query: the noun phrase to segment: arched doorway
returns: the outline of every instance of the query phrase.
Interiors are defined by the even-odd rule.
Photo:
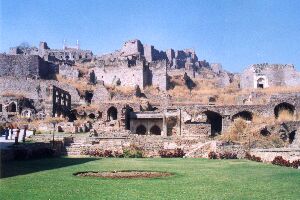
[[[17,103],[13,102],[9,104],[7,108],[7,112],[17,112],[16,104]]]
[[[274,110],[275,118],[278,118],[281,114],[286,113],[290,114],[292,116],[294,115],[295,107],[291,104],[284,102],[282,103],[281,103],[275,106]]]
[[[264,78],[259,78],[257,81],[257,88],[262,88],[262,89],[266,87],[266,82]]]
[[[128,130],[130,130],[130,113],[133,112],[133,108],[132,108],[128,106],[126,106],[125,109],[125,128]]]
[[[150,130],[150,134],[155,135],[161,135],[161,130],[157,125],[153,125],[155,126],[152,126]]]
[[[107,112],[107,120],[109,121],[113,120],[117,120],[118,113],[117,108],[116,108],[113,106],[109,108]]]
[[[139,125],[136,129],[136,134],[141,135],[146,135],[147,130],[145,126],[143,125]]]
[[[87,116],[91,119],[95,119],[96,117],[94,113],[91,113]]]
[[[210,124],[211,124],[211,136],[215,136],[221,133],[222,131],[222,117],[219,113],[211,111],[206,111],[203,113],[207,116],[207,120],[206,122]]]
[[[232,116],[232,121],[233,121],[238,118],[241,118],[247,121],[252,121],[253,117],[253,114],[251,112],[247,111],[242,111],[238,113],[236,113],[236,114]]]

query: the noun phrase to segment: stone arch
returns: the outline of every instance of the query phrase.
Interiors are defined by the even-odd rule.
[[[281,103],[275,106],[274,111],[275,118],[278,118],[281,112],[283,111],[287,111],[292,115],[294,115],[295,110],[295,106],[289,103],[284,102],[282,103]]]
[[[57,129],[58,132],[64,132],[64,131],[62,127],[63,126],[58,126]]]
[[[130,130],[130,115],[132,111],[133,113],[133,108],[129,106],[126,106],[125,109],[125,128],[128,130]]]
[[[205,111],[204,113],[207,117],[207,118],[206,122],[210,124],[211,124],[211,136],[216,136],[216,135],[221,133],[222,131],[222,115],[216,112],[212,111]]]
[[[142,125],[139,125],[136,129],[136,134],[142,135],[146,135],[147,131],[147,130],[145,126],[141,124]]]
[[[266,87],[266,79],[262,77],[260,77],[259,79],[258,77],[256,84],[257,82],[257,88],[262,88],[262,89]]]
[[[91,119],[95,119],[96,117],[97,116],[93,113],[91,113],[87,116]]]
[[[7,107],[7,112],[17,112],[17,107],[15,102],[11,102]]]
[[[113,120],[117,120],[118,116],[118,112],[116,107],[113,106],[109,108],[107,112],[107,120],[109,121]]]
[[[233,121],[238,118],[241,118],[247,121],[252,121],[253,117],[253,113],[249,111],[242,111],[240,112],[239,112],[233,115],[232,117],[232,121]]]
[[[295,138],[296,132],[296,130],[295,130],[291,132],[290,132],[288,136],[289,136],[289,143],[292,144]]]
[[[153,135],[161,135],[161,130],[159,126],[155,125],[151,127],[150,130],[150,134]]]

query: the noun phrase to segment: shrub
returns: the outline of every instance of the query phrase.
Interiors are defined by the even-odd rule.
[[[213,152],[209,152],[208,157],[210,159],[218,159],[218,157],[217,153]]]
[[[291,167],[291,163],[287,160],[286,160],[281,156],[277,156],[273,159],[272,164],[282,166]]]
[[[229,152],[225,152],[223,153],[219,153],[219,158],[222,159],[237,159],[237,154],[235,153]]]
[[[246,159],[258,162],[262,162],[262,159],[261,158],[254,155],[251,155],[251,154],[247,152],[245,156]]]
[[[140,150],[136,149],[132,149],[128,148],[129,149],[125,149],[123,150],[124,154],[124,157],[127,158],[142,158],[143,156],[143,152]]]
[[[114,151],[113,154],[114,157],[119,158],[123,158],[124,156],[124,154],[122,152]]]
[[[81,150],[81,155],[86,155],[96,157],[124,157],[123,153],[116,151],[113,152],[112,150],[104,150],[104,151],[100,149],[94,148],[85,148]]]
[[[299,159],[297,160],[296,160],[291,163],[291,167],[296,168],[294,169],[298,169],[300,166],[300,159]]]
[[[110,150],[105,150],[103,154],[103,157],[113,157],[112,151]]]
[[[208,154],[208,158],[211,159],[237,159],[237,154],[232,152],[227,152],[221,153],[211,152]]]
[[[292,162],[289,161],[284,159],[282,156],[277,156],[273,159],[272,164],[281,166],[292,167],[296,169],[298,169],[300,166],[300,159],[296,160]]]
[[[184,157],[185,154],[183,150],[179,148],[174,149],[176,150],[161,150],[159,151],[159,155],[163,158],[180,158]]]

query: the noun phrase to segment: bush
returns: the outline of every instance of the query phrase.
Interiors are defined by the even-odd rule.
[[[235,153],[229,152],[225,152],[223,153],[219,153],[219,158],[222,159],[237,159],[237,154]]]
[[[251,155],[251,154],[247,152],[245,156],[246,159],[258,162],[262,162],[262,159],[261,158],[254,155]]]
[[[298,160],[296,160],[291,163],[291,167],[292,167],[296,169],[298,169],[300,166],[300,159]]]
[[[208,157],[210,159],[218,159],[218,154],[214,152],[209,152]]]
[[[111,150],[106,150],[102,151],[104,150],[93,148],[95,149],[89,148],[85,149],[82,149],[81,152],[82,155],[87,155],[97,157],[114,157],[114,156]]]
[[[103,157],[113,157],[112,151],[110,150],[105,150],[103,154]]]
[[[272,164],[280,166],[291,167],[296,168],[294,169],[298,169],[300,166],[300,159],[296,160],[292,162],[289,161],[284,159],[282,156],[277,156],[273,159]]]
[[[291,167],[291,163],[287,160],[286,160],[281,156],[277,156],[273,159],[272,164],[282,166]]]
[[[220,153],[219,154],[215,152],[211,152],[208,154],[208,158],[211,159],[237,159],[237,154],[232,152],[228,152]]]
[[[123,151],[125,159],[126,158],[143,158],[143,152],[140,150],[136,149],[132,149],[128,148],[129,149],[124,149]]]
[[[184,157],[185,154],[183,150],[179,148],[174,149],[176,150],[161,150],[159,151],[159,155],[163,158],[180,158]]]

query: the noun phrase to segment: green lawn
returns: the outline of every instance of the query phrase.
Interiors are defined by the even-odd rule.
[[[11,162],[10,164],[2,165],[2,176],[0,184],[0,200],[22,199],[37,200],[78,199],[156,199],[239,199],[300,199],[300,170],[285,167],[281,167],[244,160],[217,160],[195,159],[116,159],[70,158],[66,157],[31,161],[25,161]],[[167,171],[176,174],[171,177],[147,179],[107,179],[80,177],[76,177],[72,175],[75,172],[90,170],[94,171],[131,170]]]

